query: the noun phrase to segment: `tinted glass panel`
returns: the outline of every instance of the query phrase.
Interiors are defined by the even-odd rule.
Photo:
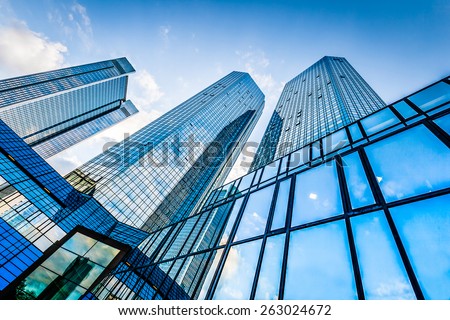
[[[298,174],[296,180],[292,221],[292,226],[298,225],[340,214],[343,212],[335,165],[335,161],[331,161],[320,166]]]
[[[353,208],[357,208],[375,203],[370,187],[358,154],[359,153],[355,152],[347,156],[343,157],[344,169],[347,185],[351,202]]]
[[[219,282],[215,291],[213,299],[248,299],[250,295],[255,273],[257,262],[259,257],[262,239],[234,246],[231,247],[227,257],[227,259],[221,274]]]
[[[416,105],[423,110],[428,110],[432,108],[447,102],[450,101],[450,86],[445,83],[441,82],[437,84],[414,95],[408,98],[412,102]]]
[[[236,201],[234,205],[228,221],[219,244],[222,245],[226,244],[228,240],[233,227],[238,213],[241,207],[244,197],[242,197],[237,200]]]
[[[412,288],[389,226],[383,212],[379,211],[374,213],[353,217],[351,221],[362,280],[366,299],[415,299],[415,295]]]
[[[349,130],[353,141],[355,141],[359,140],[363,138],[363,136],[361,132],[357,123],[354,124],[348,127]]]
[[[285,228],[286,214],[288,203],[291,181],[291,179],[287,179],[280,183],[276,202],[275,207],[273,219],[271,227],[271,231],[279,228]]]
[[[398,112],[403,116],[403,118],[407,119],[417,114],[417,112],[412,109],[405,101],[402,101],[398,103],[394,105],[393,105]]]
[[[305,147],[295,152],[291,153],[289,163],[289,168],[294,168],[299,166],[305,163],[309,162],[309,147]]]
[[[450,172],[449,168],[450,158],[450,153],[448,148],[424,126],[418,126],[381,141],[365,148],[371,164],[386,201],[392,201],[444,188],[450,186]]]
[[[398,118],[392,113],[392,111],[387,108],[374,114],[362,120],[361,119],[361,124],[368,135],[370,135],[380,131],[393,125],[399,122]]]
[[[216,272],[217,266],[219,262],[222,255],[223,249],[219,249],[219,250],[213,252],[211,259],[213,259],[213,261],[202,286],[198,297],[199,300],[204,300],[208,291],[215,272]]]
[[[251,194],[249,198],[242,216],[234,241],[242,240],[251,237],[260,235],[264,233],[269,212],[275,185],[270,186],[265,188]]]
[[[268,238],[265,246],[264,253],[255,296],[255,299],[274,300],[278,299],[281,269],[283,260],[285,234],[281,234],[279,235]]]
[[[349,144],[349,142],[345,129],[342,129],[328,136],[323,139],[322,145],[324,149],[324,153],[327,154],[336,151]]]
[[[286,277],[284,299],[356,299],[357,297],[345,225],[342,220],[336,222],[292,232],[289,244],[289,251],[287,263]]]
[[[435,123],[449,135],[450,135],[450,114],[448,114],[446,115],[434,120]]]
[[[280,161],[278,160],[265,166],[264,169],[261,180],[261,182],[269,179],[276,176],[277,174],[278,168]]]
[[[450,195],[438,197],[390,209],[393,218],[408,256],[423,292],[426,299],[449,299],[450,295],[450,208]]]
[[[251,173],[247,175],[242,178],[238,188],[241,192],[242,191],[250,187],[254,174],[254,172]]]

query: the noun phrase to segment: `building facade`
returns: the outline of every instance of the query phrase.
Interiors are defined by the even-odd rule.
[[[127,138],[121,143],[117,144],[68,175],[67,179],[79,190],[91,194],[120,221],[141,229],[150,231],[187,217],[195,209],[210,190],[224,181],[243,145],[254,127],[262,112],[264,104],[264,95],[247,73],[232,72]]]
[[[110,60],[8,79],[0,81],[0,118],[43,157],[48,158],[114,124],[138,112],[132,103],[126,100],[127,83],[129,74],[135,71],[126,58]]]
[[[335,131],[385,106],[384,102],[356,71],[345,58],[326,56],[286,83],[263,137],[252,164],[251,171],[283,156]]]

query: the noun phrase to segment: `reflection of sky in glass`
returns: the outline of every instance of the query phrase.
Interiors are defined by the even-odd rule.
[[[337,178],[337,175],[334,161],[332,161],[297,175],[293,214],[292,219],[292,226],[294,226],[340,214],[343,212]]]
[[[311,147],[312,151],[312,159],[313,159],[317,158],[321,156],[320,149],[320,142],[318,141],[316,142],[314,142]]]
[[[220,241],[220,245],[222,245],[226,244],[229,238],[231,231],[233,227],[238,213],[241,207],[244,197],[242,197],[237,200],[236,201],[234,205],[228,221],[226,226],[224,232]]]
[[[301,165],[309,161],[309,147],[305,147],[303,148],[290,154],[289,164],[289,168],[291,168],[291,169]]]
[[[284,299],[356,299],[357,297],[344,220],[292,232],[289,244],[289,251],[286,276]]]
[[[268,238],[265,246],[264,253],[255,296],[255,299],[272,300],[278,299],[281,269],[283,260],[285,234],[281,234],[279,235]]]
[[[379,211],[374,213],[353,217],[351,221],[363,285],[366,299],[415,299],[415,295],[411,286],[405,269],[386,219],[383,212]]]
[[[79,233],[75,233],[70,239],[66,241],[62,247],[67,249],[73,252],[83,256],[96,242],[96,240]]]
[[[279,188],[275,207],[274,214],[272,222],[271,229],[272,230],[285,227],[286,215],[287,208],[289,196],[290,187],[291,183],[291,178],[288,179],[281,182]]]
[[[117,249],[105,244],[101,242],[97,242],[87,253],[87,254],[84,256],[88,258],[92,261],[99,264],[104,267],[108,266],[109,264],[120,251],[120,250]]]
[[[200,292],[198,298],[200,300],[204,300],[207,293],[212,280],[218,264],[222,255],[223,249],[219,249],[219,250],[213,252],[213,262],[204,281]]]
[[[79,286],[76,286],[76,287],[72,289],[72,291],[69,296],[68,296],[66,300],[78,300],[86,291],[87,290]]]
[[[410,260],[413,268],[416,274],[424,295],[428,299],[450,299],[450,205],[450,195],[446,195],[390,209],[393,218]]]
[[[219,300],[230,299],[249,299],[254,278],[257,263],[260,251],[262,239],[250,242],[249,242],[231,247],[229,252],[216,289],[214,295],[213,299]]]
[[[101,274],[104,270],[104,268],[91,262],[89,262],[89,265],[93,267],[92,268],[86,276],[80,283],[80,285],[86,288],[89,288],[92,284]]]
[[[60,275],[62,275],[66,269],[78,256],[64,249],[60,248],[47,259],[41,265],[55,272]]]
[[[249,187],[250,187],[253,177],[255,173],[253,172],[247,175],[242,178],[238,188],[241,192]]]
[[[325,154],[335,151],[349,144],[349,142],[345,129],[342,129],[324,138],[323,139],[323,143],[322,143],[324,150]]]
[[[380,131],[395,124],[399,122],[398,118],[394,115],[390,109],[387,108],[374,114],[364,119],[360,122],[367,134],[370,135]]]
[[[234,241],[241,240],[255,236],[260,235],[264,233],[269,212],[275,185],[274,184],[270,186],[253,193],[249,197],[247,204],[242,216]]]
[[[416,94],[408,98],[412,102],[420,108],[425,111],[444,103],[450,101],[450,86],[444,82],[440,82],[435,85]]]
[[[25,286],[24,291],[33,294],[36,298],[54,279],[58,278],[56,274],[42,267],[39,267],[31,273],[25,280]]]
[[[264,171],[262,176],[261,181],[265,181],[276,176],[278,169],[280,161],[281,160],[278,160],[274,162],[269,164],[264,167]]]
[[[400,101],[400,102],[394,105],[393,105],[398,112],[403,116],[403,118],[407,119],[417,114],[417,112],[412,109],[405,101]]]
[[[386,201],[392,201],[444,188],[450,186],[450,172],[449,168],[450,158],[450,153],[447,147],[427,129],[423,126],[418,126],[369,146],[365,148],[369,159]]]
[[[375,203],[369,184],[362,165],[357,152],[355,152],[347,156],[343,157],[344,167],[344,171],[349,192],[351,203],[353,208],[357,208]]]
[[[434,120],[432,120],[448,134],[450,135],[450,114],[448,114],[446,115],[441,117]]]
[[[348,127],[349,130],[353,141],[356,141],[363,138],[363,136],[359,128],[357,123],[354,124]]]

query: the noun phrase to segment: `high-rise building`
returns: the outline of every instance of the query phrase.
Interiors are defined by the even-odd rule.
[[[291,80],[286,83],[264,135],[251,167],[253,170],[283,156],[335,131],[385,106],[383,101],[348,62],[345,58],[326,56]]]
[[[196,209],[211,188],[220,185],[226,177],[243,144],[253,129],[262,112],[264,104],[264,95],[247,73],[232,72],[146,126],[139,131],[80,167],[66,177],[78,190],[91,194],[120,221],[145,230],[153,230],[185,218]]]
[[[117,59],[99,62],[3,80],[0,80],[0,118],[43,157],[48,158],[108,127],[138,112],[134,105],[126,99],[128,75],[135,71],[126,58]]]
[[[291,153],[213,191],[200,209],[190,217],[152,232],[92,293],[99,299],[374,299],[447,299],[450,295],[450,262],[448,258],[450,210],[450,77],[442,80],[330,133],[333,141],[337,139],[342,143],[330,149],[320,147],[318,152],[313,151],[316,141],[322,146],[324,136]]]

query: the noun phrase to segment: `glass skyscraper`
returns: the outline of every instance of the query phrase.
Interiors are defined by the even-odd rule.
[[[222,184],[231,168],[233,163],[260,116],[264,105],[264,95],[247,73],[232,72],[146,126],[139,131],[80,167],[67,176],[67,180],[79,190],[92,195],[120,221],[144,230],[153,230],[187,217],[199,204],[211,188]]]
[[[127,84],[129,74],[135,71],[126,58],[110,60],[19,77],[4,80],[0,80],[0,118],[43,157],[48,158],[139,111],[126,99]]]
[[[345,58],[326,56],[286,83],[264,135],[259,148],[252,164],[252,169],[256,169],[270,162],[304,146],[341,128],[385,106],[383,101],[348,62]]]

